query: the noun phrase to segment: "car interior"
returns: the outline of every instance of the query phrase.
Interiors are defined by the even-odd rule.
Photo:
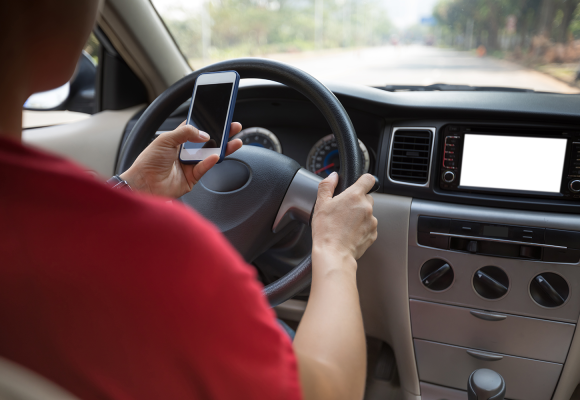
[[[468,398],[468,382],[473,372],[485,368],[504,377],[507,399],[538,400],[580,399],[580,333],[576,331],[580,309],[580,100],[577,95],[523,91],[431,90],[397,91],[336,81],[318,81],[298,69],[265,59],[234,59],[193,71],[150,0],[105,0],[92,37],[98,45],[98,65],[84,52],[60,105],[43,112],[31,103],[24,112],[23,142],[75,160],[90,173],[105,179],[124,171],[138,154],[162,132],[173,130],[186,119],[194,80],[201,72],[236,69],[242,77],[233,118],[245,128],[238,136],[247,145],[229,161],[247,164],[252,176],[233,188],[217,190],[208,183],[181,199],[218,225],[247,261],[255,266],[278,317],[295,329],[308,303],[311,238],[308,226],[319,180],[340,163],[342,180],[351,185],[362,170],[377,176],[380,186],[374,196],[374,214],[378,220],[378,239],[358,262],[358,286],[367,342],[368,371],[365,399],[459,400]],[[0,369],[0,389],[4,398],[73,398],[3,360]],[[247,184],[254,195],[243,199],[248,219],[260,219],[260,224],[248,225],[246,219],[232,228],[227,212],[233,198],[228,194]],[[262,170],[280,170],[281,178],[274,184],[258,180]],[[217,178],[229,174],[226,161],[216,168]],[[518,151],[524,145],[533,150]]]

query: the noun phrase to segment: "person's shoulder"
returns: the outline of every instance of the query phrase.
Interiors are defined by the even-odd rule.
[[[191,209],[174,200],[111,188],[105,183],[103,178],[97,178],[80,165],[70,160],[9,140],[0,140],[0,176],[6,185],[14,189],[3,198],[4,202],[23,208],[25,203],[28,210],[32,209],[39,215],[47,215],[58,216],[63,225],[77,221],[91,228],[103,237],[98,240],[105,242],[112,237],[118,239],[124,235],[131,237],[155,236],[157,244],[170,238],[174,242],[188,240],[195,236],[199,236],[197,241],[210,240],[219,234],[213,226]]]

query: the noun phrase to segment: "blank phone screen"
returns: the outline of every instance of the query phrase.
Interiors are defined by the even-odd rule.
[[[217,148],[221,147],[224,134],[226,132],[225,125],[233,87],[233,83],[220,83],[216,84],[198,85],[194,97],[189,123],[200,130],[209,134],[210,140],[205,143],[198,143],[186,142],[183,147],[191,155],[195,154],[197,149],[206,148]]]

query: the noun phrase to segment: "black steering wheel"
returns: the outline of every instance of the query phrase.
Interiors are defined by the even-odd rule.
[[[193,207],[206,218],[214,223],[249,263],[292,230],[294,224],[301,223],[309,224],[316,198],[319,177],[302,168],[291,158],[266,149],[253,146],[244,146],[208,172],[190,192],[180,199]],[[340,161],[339,182],[335,194],[340,193],[357,181],[362,173],[363,165],[356,134],[350,118],[340,102],[329,89],[305,72],[285,64],[269,60],[249,58],[242,58],[217,63],[195,71],[175,83],[152,102],[136,123],[121,149],[117,165],[117,174],[126,171],[149,143],[155,132],[175,109],[190,98],[197,78],[201,73],[231,70],[237,71],[241,78],[259,78],[279,82],[300,92],[316,106],[327,120],[337,140]],[[283,277],[265,287],[265,293],[272,306],[278,305],[308,287],[311,281],[312,257],[308,256]]]

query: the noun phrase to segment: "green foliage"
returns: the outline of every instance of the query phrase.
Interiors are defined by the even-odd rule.
[[[572,20],[570,24],[569,31],[573,38],[576,39],[580,39],[580,4],[576,9],[573,16]]]
[[[483,45],[493,52],[501,47],[500,38],[504,37],[504,43],[508,43],[513,47],[525,48],[530,46],[533,37],[542,35],[547,41],[563,43],[567,42],[571,33],[574,37],[580,36],[580,17],[578,9],[579,0],[440,0],[433,12],[442,33],[454,37],[466,34],[469,24],[473,24],[474,46]]]
[[[93,33],[91,33],[85,45],[84,50],[85,51],[89,54],[95,63],[96,64],[98,64],[98,53],[100,45],[99,41]]]
[[[205,5],[209,18],[204,21],[211,23],[210,34],[209,60],[204,58],[202,9],[195,11],[179,9],[165,13],[162,17],[179,46],[192,65],[196,66],[219,59],[243,56],[256,56],[274,53],[303,51],[318,48],[328,48],[381,45],[389,40],[393,28],[386,12],[381,4],[381,0],[323,0],[322,30],[321,42],[316,43],[315,0],[208,0]]]

